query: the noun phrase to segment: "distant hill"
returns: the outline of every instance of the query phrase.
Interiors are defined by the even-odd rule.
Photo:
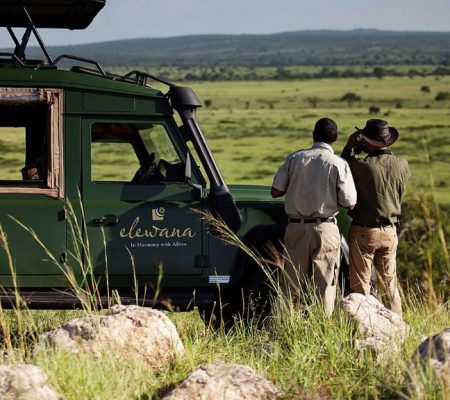
[[[288,32],[264,35],[201,35],[164,38],[153,38],[125,40],[81,45],[50,47],[51,54],[70,53],[97,60],[107,66],[145,65],[150,66],[227,66],[234,65],[259,66],[319,65],[323,66],[346,65],[381,65],[416,64],[450,65],[450,32],[406,32],[367,30],[337,31],[322,30]]]

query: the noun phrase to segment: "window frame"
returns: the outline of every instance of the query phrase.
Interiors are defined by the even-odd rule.
[[[49,141],[47,172],[47,176],[45,181],[46,187],[40,187],[43,182],[31,181],[26,181],[4,180],[0,181],[0,194],[27,194],[44,195],[53,198],[64,198],[63,137],[63,120],[62,116],[63,108],[63,89],[50,88],[0,87],[0,103],[5,104],[18,105],[47,104],[48,108],[48,128],[47,133]]]

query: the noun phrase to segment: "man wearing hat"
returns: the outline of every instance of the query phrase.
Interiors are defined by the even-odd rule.
[[[271,193],[274,198],[285,195],[285,210],[290,219],[285,234],[285,244],[290,260],[285,263],[285,291],[290,293],[296,301],[306,280],[311,281],[317,296],[323,304],[326,314],[330,316],[333,311],[336,297],[337,275],[340,259],[340,235],[335,216],[341,207],[352,208],[356,202],[356,190],[348,164],[335,154],[331,145],[337,140],[337,125],[331,118],[321,118],[316,122],[313,133],[313,144],[311,148],[297,151],[289,155],[274,177]]]
[[[387,295],[384,302],[391,310],[401,315],[402,311],[401,300],[397,284],[396,267],[396,253],[398,242],[396,224],[401,213],[401,201],[410,173],[407,161],[394,155],[388,148],[397,140],[399,134],[395,128],[389,127],[387,122],[379,119],[369,119],[363,129],[359,129],[350,136],[341,155],[350,165],[357,191],[358,200],[355,208],[348,213],[353,219],[349,236],[350,258],[350,286],[352,291],[365,294],[370,294],[371,272],[374,265]],[[363,149],[368,155],[364,158],[359,158],[354,156]]]

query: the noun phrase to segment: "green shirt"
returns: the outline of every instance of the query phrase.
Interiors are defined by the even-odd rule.
[[[353,176],[357,192],[357,203],[354,209],[348,212],[357,225],[366,225],[371,226],[391,224],[396,223],[401,213],[401,201],[407,182],[410,177],[410,173],[408,163],[405,159],[398,157],[388,150],[380,150],[372,152],[365,158],[357,158],[352,155],[350,149],[344,148],[341,156],[348,162]]]

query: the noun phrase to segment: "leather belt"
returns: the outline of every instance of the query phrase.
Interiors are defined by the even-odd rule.
[[[289,218],[289,222],[292,223],[314,223],[331,222],[336,223],[336,219],[333,217],[325,217],[309,218],[305,218],[301,217],[303,218]]]
[[[359,227],[372,228],[379,228],[392,226],[396,225],[393,223],[387,223],[369,224],[360,224],[353,221],[352,220],[352,225]]]

